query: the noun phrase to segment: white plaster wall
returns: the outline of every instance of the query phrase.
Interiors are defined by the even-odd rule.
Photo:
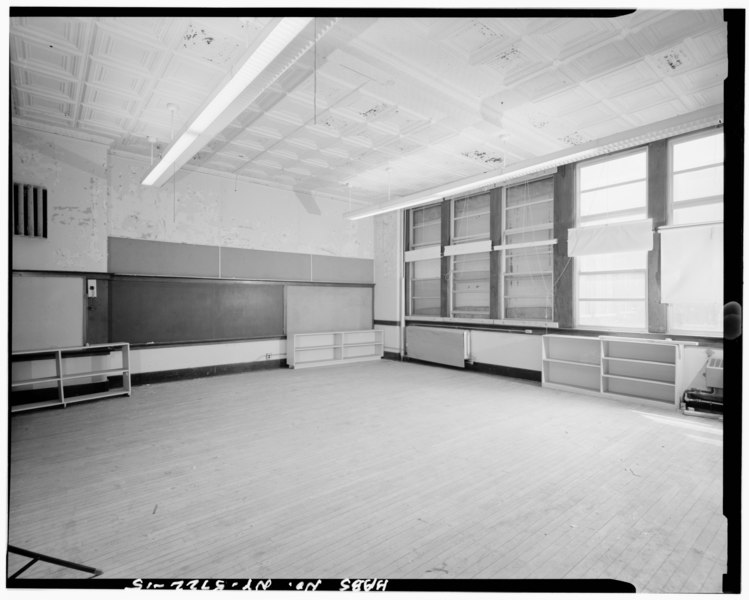
[[[19,127],[12,127],[12,181],[45,187],[48,191],[48,238],[27,238],[13,235],[12,268],[18,270],[107,271],[107,149],[105,145]]]
[[[384,325],[375,325],[373,329],[382,330],[383,332],[383,340],[384,350],[388,352],[400,353],[400,344],[401,340],[400,331],[400,327]]]
[[[374,217],[374,263],[375,279],[374,302],[374,319],[379,320],[400,321],[400,293],[402,265],[400,248],[401,242],[401,229],[400,225],[402,216],[399,210]]]
[[[138,159],[112,155],[110,159],[110,223],[109,236],[276,251],[306,253],[357,258],[373,258],[373,226],[371,220],[349,221],[342,216],[348,209],[347,203],[327,198],[314,198],[289,191],[198,172],[180,173],[160,188],[143,187],[140,183],[148,170],[148,164]]]

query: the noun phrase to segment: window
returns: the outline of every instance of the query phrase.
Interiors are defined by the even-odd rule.
[[[410,308],[409,315],[440,316],[441,312],[440,305],[441,292],[440,287],[441,278],[440,273],[440,258],[414,261],[410,263]]]
[[[451,267],[450,271],[451,293],[450,316],[457,318],[490,318],[490,193],[485,193],[480,195],[453,200],[451,206],[451,250],[457,254],[450,253]],[[483,251],[473,251],[477,242]],[[468,244],[473,244],[470,250],[466,250]],[[462,249],[453,246],[465,245]]]
[[[410,211],[409,250],[420,252],[418,259],[408,262],[408,273],[409,297],[408,315],[431,316],[441,316],[441,268],[440,264],[441,238],[441,204],[436,204],[423,207],[414,208]]]
[[[577,326],[610,329],[647,329],[647,251],[587,255],[576,258],[577,308]],[[578,185],[577,222],[579,227],[612,224],[645,219],[647,215],[647,153],[645,148],[580,164],[578,171]]]
[[[501,316],[508,320],[549,321],[553,320],[553,201],[553,178],[547,178],[507,188],[504,196],[502,221],[505,225],[502,237],[502,277],[503,287]]]
[[[723,132],[714,130],[676,138],[671,141],[671,177],[670,184],[671,196],[669,225],[677,227],[661,232],[663,278],[668,278],[670,273],[681,273],[681,285],[664,291],[667,308],[668,331],[673,332],[713,334],[722,335],[723,309],[722,279],[723,247],[722,229],[718,224],[723,222],[723,173],[724,145]]]

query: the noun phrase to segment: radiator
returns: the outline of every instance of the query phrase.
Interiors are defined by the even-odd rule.
[[[709,388],[723,388],[723,358],[710,358],[706,367],[706,383]]]
[[[410,358],[463,368],[468,357],[468,332],[464,330],[430,327],[408,326],[406,330],[406,355]]]

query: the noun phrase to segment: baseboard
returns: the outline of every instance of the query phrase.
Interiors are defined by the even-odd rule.
[[[396,352],[388,351],[384,351],[383,356],[384,359],[393,360],[400,362],[402,359],[400,353]]]
[[[541,371],[538,371],[497,365],[485,363],[470,362],[466,361],[464,368],[425,361],[404,356],[402,361],[451,369],[489,373],[506,377],[524,379],[538,382],[542,381]]]
[[[215,376],[262,370],[269,370],[287,367],[286,359],[278,359],[276,360],[255,361],[253,362],[199,367],[162,371],[132,374],[130,382],[133,386],[182,380]]]
[[[525,379],[540,382],[542,381],[542,375],[541,371],[530,370],[526,369],[474,362],[475,363],[466,363],[466,370],[469,370],[494,374],[507,377]]]

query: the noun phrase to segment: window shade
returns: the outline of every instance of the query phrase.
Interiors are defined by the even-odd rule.
[[[672,228],[663,228],[659,230],[661,237],[661,302],[670,304],[687,303],[723,303],[723,223],[705,225],[683,226]]]
[[[653,245],[652,224],[652,218],[642,220],[594,226],[581,227],[569,229],[568,244],[568,256],[581,256],[599,254],[608,254],[624,252],[647,251],[652,250]]]

